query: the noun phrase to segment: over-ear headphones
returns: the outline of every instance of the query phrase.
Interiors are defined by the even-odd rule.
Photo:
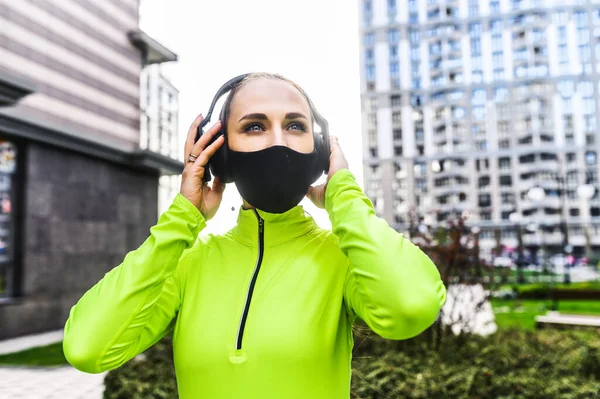
[[[228,104],[232,98],[228,98],[220,113],[220,119],[223,123],[220,131],[211,138],[211,143],[215,141],[221,135],[225,135],[225,141],[221,147],[216,151],[210,159],[205,169],[203,180],[208,183],[211,179],[211,174],[219,178],[222,182],[227,183],[233,182],[232,175],[228,169],[227,160],[228,149],[226,129],[227,112]],[[320,115],[309,98],[304,94],[309,104],[314,122],[320,128],[320,132],[314,131],[314,149],[317,153],[317,160],[318,164],[315,168],[315,175],[312,181],[316,181],[323,173],[327,174],[329,169],[330,144],[328,124],[325,118]],[[225,83],[218,91],[214,97],[210,106],[209,110],[204,119],[198,126],[195,141],[196,143],[204,133],[204,128],[210,121],[213,112],[217,102],[223,95],[233,90],[247,78],[250,74],[243,74],[232,79]]]

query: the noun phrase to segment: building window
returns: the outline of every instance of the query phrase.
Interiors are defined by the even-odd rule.
[[[387,0],[387,8],[388,18],[390,23],[394,23],[397,12],[397,7],[396,0]]]
[[[371,26],[373,17],[373,13],[372,0],[364,0],[363,7],[363,22],[366,27]]]
[[[499,148],[504,149],[510,148],[510,140],[508,139],[501,139],[503,140],[499,140],[498,144]]]
[[[488,176],[483,176],[478,179],[478,187],[480,188],[484,188],[490,186],[490,177]]]
[[[510,170],[511,164],[511,159],[509,158],[505,157],[503,158],[499,158],[498,163],[500,171],[506,171]]]
[[[502,193],[501,196],[501,204],[506,205],[514,205],[515,203],[515,195],[512,193]]]
[[[481,207],[487,207],[491,206],[491,195],[489,194],[480,194],[478,197],[478,206]]]
[[[569,60],[567,44],[562,44],[558,46],[559,59],[559,63],[564,64],[568,64]]]
[[[475,119],[480,120],[482,120],[485,116],[485,110],[484,106],[477,106],[472,108],[472,115]]]
[[[469,24],[469,36],[471,36],[473,38],[479,37],[480,36],[482,32],[482,28],[481,23],[477,22],[475,23],[473,23]]]
[[[393,95],[392,97],[391,95],[391,106],[394,107],[400,107],[401,105],[401,96],[397,95]]]
[[[505,87],[498,87],[494,89],[494,101],[497,102],[505,102],[508,96],[508,89]]]
[[[409,16],[409,23],[414,24],[414,23],[418,23],[419,19],[419,15],[418,8],[417,0],[409,0],[408,2]]]
[[[500,11],[500,0],[490,0],[490,11],[493,13],[499,13]]]
[[[512,176],[502,175],[499,180],[500,182],[500,186],[512,186]]]
[[[595,144],[595,136],[592,134],[588,135],[586,135],[586,145],[591,145]]]
[[[373,81],[375,78],[375,66],[373,65],[367,65],[366,68],[366,80],[369,81]]]
[[[375,130],[370,129],[369,131],[368,129],[368,136],[369,144],[372,145],[377,145],[377,131]]]
[[[469,9],[468,13],[470,17],[473,17],[478,15],[479,11],[479,0],[469,0]]]
[[[376,112],[378,108],[378,98],[376,97],[368,97],[366,101],[366,108],[368,112]]]
[[[393,139],[396,140],[401,140],[402,138],[402,129],[394,129],[393,132]]]
[[[471,39],[470,42],[471,51],[471,55],[481,55],[481,40],[478,38],[474,39]]]
[[[398,29],[391,29],[389,30],[388,31],[388,40],[390,44],[395,44],[399,43],[400,35],[400,34]]]
[[[377,115],[374,113],[372,113],[367,116],[367,125],[369,129],[376,130],[377,128]]]
[[[14,219],[15,211],[14,207],[19,205],[14,200],[18,181],[16,176],[17,170],[17,159],[18,155],[16,145],[9,141],[0,140],[0,298],[13,296],[15,293],[12,276],[16,274],[16,269],[15,249],[17,245],[14,232],[16,222]]]
[[[593,151],[587,151],[585,155],[585,160],[587,165],[596,165],[597,160],[596,153]]]
[[[399,76],[400,70],[399,63],[397,62],[391,62],[390,65],[390,75],[391,79],[397,79]]]

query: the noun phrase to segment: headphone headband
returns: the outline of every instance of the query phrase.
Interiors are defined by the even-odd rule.
[[[196,143],[203,133],[203,129],[210,121],[213,112],[217,102],[223,95],[230,91],[241,82],[250,74],[246,73],[233,78],[224,84],[218,91],[214,97],[211,104],[206,116],[203,120],[198,126],[195,141]]]

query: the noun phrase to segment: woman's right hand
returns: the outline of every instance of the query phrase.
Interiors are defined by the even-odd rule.
[[[202,135],[198,141],[194,143],[195,138],[198,125],[203,121],[203,116],[199,115],[192,124],[189,129],[184,152],[184,159],[185,165],[182,174],[182,179],[180,193],[196,206],[206,220],[211,219],[216,213],[222,200],[223,193],[225,189],[225,184],[215,177],[211,187],[203,181],[206,166],[210,158],[224,142],[224,137],[220,136],[212,144],[208,145],[215,134],[219,132],[221,127],[221,121],[216,123]],[[198,156],[194,162],[187,161],[191,154]]]

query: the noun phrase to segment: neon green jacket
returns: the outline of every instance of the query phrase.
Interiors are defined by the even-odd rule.
[[[415,336],[432,324],[445,300],[446,291],[436,267],[426,255],[376,215],[371,204],[347,169],[333,174],[326,191],[326,209],[332,222],[332,232],[319,228],[300,205],[281,215],[252,210],[240,210],[237,225],[225,235],[197,237],[206,224],[201,214],[184,196],[177,195],[170,207],[150,230],[150,236],[139,248],[127,254],[123,262],[87,292],[72,309],[65,327],[64,352],[69,362],[80,371],[95,373],[117,368],[155,343],[173,328],[174,355],[179,393],[181,399],[247,398],[252,399],[299,398],[348,399],[350,395],[351,360],[353,344],[352,325],[358,315],[374,332],[385,338],[399,340]]]

